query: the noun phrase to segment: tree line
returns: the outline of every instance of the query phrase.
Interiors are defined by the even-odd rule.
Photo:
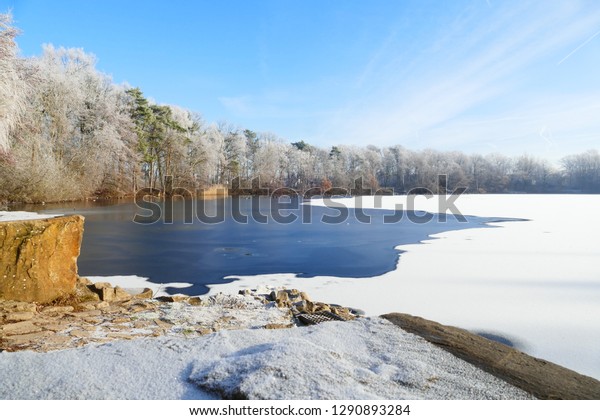
[[[177,106],[156,104],[146,98],[140,89],[114,83],[109,76],[97,70],[95,57],[79,49],[45,46],[40,57],[23,58],[19,56],[15,39],[18,34],[9,14],[0,14],[0,202],[32,202],[74,200],[90,197],[114,197],[130,195],[141,188],[165,189],[164,176],[171,175],[174,185],[191,190],[218,185],[229,187],[236,177],[245,182],[260,176],[261,186],[268,188],[288,187],[300,191],[316,187],[353,188],[355,179],[362,177],[364,185],[375,190],[386,187],[401,193],[420,187],[438,191],[438,174],[446,174],[448,178],[447,190],[465,186],[472,193],[544,192],[600,192],[600,155],[596,149],[563,158],[560,168],[533,156],[508,157],[500,154],[481,155],[431,150],[413,151],[399,145],[390,147],[340,145],[329,148],[318,147],[301,140],[291,142],[269,132],[257,132],[225,122],[208,123],[198,114]]]

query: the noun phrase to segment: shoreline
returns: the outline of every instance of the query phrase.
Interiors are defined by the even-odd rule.
[[[297,322],[285,324],[281,320],[291,321],[290,310],[307,305],[307,299],[293,303],[289,300],[293,294],[307,298],[301,291],[273,291],[268,295],[275,300],[267,300],[263,291],[242,291],[237,295],[222,295],[209,301],[175,295],[159,299],[130,297],[119,303],[99,302],[101,309],[93,313],[86,307],[75,309],[62,306],[45,306],[40,312],[46,317],[75,320],[82,325],[98,323],[98,317],[105,317],[96,327],[119,329],[101,341],[85,341],[93,335],[80,332],[72,325],[61,331],[36,337],[38,345],[52,336],[69,335],[80,341],[49,348],[32,347],[0,352],[0,368],[4,373],[0,388],[0,399],[208,399],[220,398],[273,399],[531,399],[531,395],[442,350],[380,318],[327,319],[301,327]],[[198,327],[211,312],[222,325],[222,329],[204,330]],[[140,335],[150,324],[134,325],[145,321],[157,322],[159,334]],[[36,325],[35,318],[6,325],[29,323]],[[321,303],[314,303],[314,315],[326,313],[316,308]],[[144,317],[153,313],[159,315],[150,321]],[[107,284],[95,284],[102,289],[108,288]],[[340,309],[327,305],[330,311]],[[196,331],[188,329],[193,324]],[[276,323],[264,324],[275,319]]]
[[[261,340],[278,344],[278,331],[288,330],[293,337],[310,335],[322,329],[329,331],[348,330],[354,333],[320,339],[333,339],[335,347],[352,345],[364,328],[378,330],[384,336],[374,336],[369,332],[368,347],[377,354],[369,356],[387,360],[385,369],[391,369],[390,355],[373,349],[383,345],[382,341],[403,339],[404,346],[393,350],[399,357],[398,361],[421,357],[417,353],[427,352],[427,366],[415,367],[410,380],[395,385],[399,394],[393,397],[374,384],[364,396],[331,393],[330,398],[393,398],[432,399],[524,398],[559,399],[600,399],[600,382],[560,366],[535,358],[504,345],[467,331],[404,314],[390,314],[374,317],[324,318],[322,314],[342,313],[340,308],[322,303],[313,303],[303,291],[278,289],[242,290],[236,295],[218,295],[205,299],[180,295],[156,297],[149,288],[136,296],[107,283],[93,283],[83,280],[79,285],[81,302],[69,306],[64,302],[39,307],[34,304],[0,301],[0,319],[4,319],[0,328],[0,365],[21,353],[36,360],[85,357],[93,359],[114,347],[134,352],[164,344],[167,339],[181,347],[209,337],[211,342],[235,334],[259,335]],[[211,374],[207,376],[195,369],[190,377],[207,397],[279,398],[256,390],[229,386],[230,379],[222,383]],[[319,368],[332,372],[318,381],[336,381],[331,375],[347,363],[345,357],[329,360],[320,343],[318,348],[296,349],[297,357],[311,357],[328,361],[318,363]],[[450,381],[459,389],[450,392],[437,385],[439,368],[448,376],[445,366],[449,364],[473,372],[460,378],[451,375],[442,381]],[[242,377],[256,372],[245,372],[238,355],[228,360],[229,375]],[[309,389],[301,387],[279,397],[287,399],[316,398]],[[10,374],[26,382],[30,380],[18,367],[13,367]],[[473,374],[485,384],[485,393],[470,383]],[[255,355],[259,363],[266,356],[272,360],[268,350],[258,350]],[[89,291],[112,298],[92,302]],[[49,377],[60,377],[68,367],[59,366]],[[313,315],[314,322],[301,322],[301,313]],[[322,375],[316,371],[310,370],[302,373],[300,377]],[[290,376],[286,362],[282,360],[280,368]],[[497,379],[484,379],[483,370]],[[245,354],[243,339],[242,347],[235,354]],[[83,387],[90,377],[80,377]],[[6,348],[7,339],[17,346]],[[19,399],[33,398],[23,394],[18,394]],[[22,336],[16,336],[17,326],[21,329]],[[26,389],[27,385],[20,383],[18,389]],[[107,334],[99,335],[99,329],[104,329]],[[455,355],[460,361],[449,362]],[[151,399],[162,397],[158,395],[147,396]],[[440,346],[442,353],[432,350]],[[42,399],[55,397],[37,395]],[[8,391],[0,392],[5,399]],[[514,385],[520,391],[510,391]],[[482,370],[476,375],[472,369]],[[7,384],[9,391],[14,384]],[[25,327],[39,330],[23,330]],[[60,394],[60,388],[52,391]],[[11,304],[14,310],[7,311]],[[367,366],[356,366],[360,370]]]

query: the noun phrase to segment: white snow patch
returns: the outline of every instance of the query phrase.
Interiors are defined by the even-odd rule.
[[[27,351],[0,354],[0,399],[204,399],[242,394],[255,399],[483,399],[518,399],[529,398],[528,394],[490,375],[381,319],[364,319],[351,322],[332,322],[310,327],[285,330],[249,330],[227,331],[192,339],[162,338],[115,342],[99,346],[91,346],[42,354]]]
[[[33,212],[19,211],[0,211],[0,222],[2,222],[32,220],[48,219],[56,217],[63,216],[63,214],[41,214]]]

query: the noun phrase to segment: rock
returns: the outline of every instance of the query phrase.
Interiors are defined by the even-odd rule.
[[[54,334],[50,331],[40,331],[36,332],[11,336],[9,337],[5,337],[9,345],[15,345],[17,346],[22,345],[29,344],[34,341],[38,341],[42,340]]]
[[[110,307],[110,304],[107,302],[104,301],[97,303],[94,305],[96,309],[100,310],[102,309],[106,309]]]
[[[314,305],[313,313],[314,312],[330,312],[330,306],[326,304],[319,302]]]
[[[118,286],[114,288],[114,296],[116,301],[122,301],[131,299],[132,296],[123,289]]]
[[[45,322],[39,322],[41,321],[37,319],[36,324],[40,326],[45,330],[56,332],[62,331],[66,329],[71,327],[71,323],[67,322],[61,322],[53,321],[49,323]]]
[[[263,327],[266,329],[285,329],[293,327],[293,324],[280,324],[270,323],[272,324],[267,324]]]
[[[0,301],[0,312],[28,312],[37,313],[37,305],[33,303],[22,302],[12,301]]]
[[[199,297],[191,297],[188,299],[188,303],[193,306],[200,306],[204,305],[204,304],[203,300]]]
[[[70,336],[62,335],[55,334],[50,336],[44,337],[44,344],[47,345],[62,346],[68,343],[72,340]]]
[[[100,289],[96,283],[94,286],[101,300],[105,302],[112,302],[116,300],[115,289],[109,285],[109,287],[101,287]]]
[[[351,320],[355,318],[355,315],[352,314],[349,308],[341,307],[331,307],[331,312],[347,320]]]
[[[101,300],[93,285],[89,280],[79,278],[76,284],[75,298],[82,302],[96,302]]]
[[[183,302],[190,298],[189,297],[184,295],[173,295],[171,296],[163,296],[158,298],[159,301],[164,302],[176,303],[177,302]]]
[[[112,323],[119,324],[131,322],[131,319],[127,317],[117,317],[112,320]]]
[[[101,315],[101,311],[99,310],[94,310],[90,311],[76,312],[69,313],[67,314],[71,317],[78,318],[91,318],[96,317]]]
[[[0,299],[45,303],[74,292],[77,279],[77,259],[79,255],[83,232],[84,217],[76,215],[46,219],[0,222],[0,267],[4,268],[0,276]]]
[[[166,329],[170,329],[173,325],[160,319],[153,319],[154,322],[158,327]]]
[[[84,303],[78,305],[81,310],[85,311],[89,311],[97,309],[97,308],[96,304],[92,303]]]
[[[134,295],[134,298],[139,299],[150,299],[152,298],[154,294],[152,289],[148,288],[144,288],[142,292]]]
[[[69,313],[74,311],[74,307],[72,306],[49,306],[42,309],[40,313],[47,314],[60,314]]]
[[[77,282],[77,283],[87,287],[87,286],[91,286],[94,284],[90,280],[84,277],[78,277]]]
[[[274,299],[277,304],[278,307],[282,308],[291,306],[291,303],[290,298],[287,292],[283,290],[280,290],[275,293],[275,299]]]
[[[69,333],[70,336],[74,338],[89,338],[91,334],[89,331],[79,330],[74,330]]]
[[[34,325],[31,321],[16,322],[18,323],[7,324],[0,326],[0,334],[4,336],[16,335],[20,335],[32,333],[37,332],[43,330],[38,326]]]
[[[131,334],[125,333],[109,332],[107,335],[108,338],[119,339],[132,340],[130,339],[134,338]]]
[[[406,331],[420,336],[431,343],[501,379],[530,393],[540,399],[555,399],[596,400],[600,399],[600,381],[573,371],[545,360],[530,356],[518,350],[498,342],[493,341],[459,328],[445,325],[408,314],[392,313],[380,316]]]
[[[133,324],[133,328],[138,329],[146,329],[150,328],[150,322],[148,321],[135,321]]]
[[[9,313],[4,317],[5,322],[13,322],[26,321],[32,319],[36,315],[32,312],[12,312],[14,313]]]

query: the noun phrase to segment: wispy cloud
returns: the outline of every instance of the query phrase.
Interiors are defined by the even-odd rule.
[[[571,51],[559,64],[596,38],[600,24],[600,10],[583,4],[546,2],[506,4],[468,11],[442,29],[422,47],[423,53],[414,56],[409,64],[404,65],[410,72],[394,67],[403,44],[392,44],[391,34],[367,63],[358,77],[359,85],[371,93],[344,104],[333,117],[321,124],[320,141],[332,143],[349,141],[359,144],[384,144],[404,143],[410,147],[430,147],[437,145],[458,149],[466,145],[498,145],[514,143],[511,149],[517,151],[516,142],[525,150],[528,143],[531,147],[560,148],[560,140],[567,130],[583,139],[600,132],[598,118],[587,112],[600,91],[600,87],[590,87],[597,91],[576,100],[569,109],[564,103],[564,91],[551,85],[535,89],[528,86],[538,83],[538,74],[549,79],[550,84],[555,77],[550,67],[556,56],[563,56],[565,50]],[[507,112],[521,123],[483,124],[465,124],[465,121],[489,120]],[[546,107],[535,106],[542,99],[549,102]],[[578,109],[582,114],[574,115],[573,109]]]
[[[600,31],[598,31],[578,46],[562,59],[557,63],[557,66],[561,64],[580,49],[590,42],[591,41],[597,36],[600,34]]]

